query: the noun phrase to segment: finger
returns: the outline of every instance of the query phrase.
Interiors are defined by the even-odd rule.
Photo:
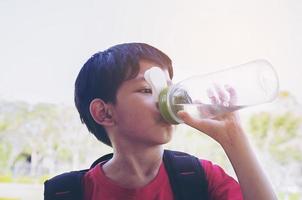
[[[217,96],[213,89],[209,88],[208,90],[207,88],[207,95],[211,102],[211,103],[215,105],[220,104],[219,98]]]
[[[219,85],[218,84],[214,84],[214,85],[216,92],[217,93],[220,100],[220,104],[221,104],[226,107],[230,106],[229,105],[230,98],[230,94],[224,89]]]
[[[230,97],[230,101],[229,101],[231,105],[235,105],[236,104],[238,99],[237,100],[237,95],[236,91],[232,86],[228,85],[224,85],[225,90],[229,93]]]
[[[197,119],[190,116],[187,112],[183,111],[179,111],[177,114],[180,119],[183,120],[184,123],[206,134],[210,135],[213,130],[213,123],[215,123],[215,121],[210,119]]]

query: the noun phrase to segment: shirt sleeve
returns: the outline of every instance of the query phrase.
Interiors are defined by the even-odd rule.
[[[205,171],[206,176],[208,183],[208,185],[209,199],[214,200],[241,200],[243,199],[242,194],[239,183],[233,178],[227,174],[225,172],[222,168],[217,165],[212,164],[210,161],[204,160],[200,160],[201,163]]]

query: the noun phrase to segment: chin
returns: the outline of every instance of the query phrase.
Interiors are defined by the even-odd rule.
[[[164,130],[161,139],[162,137],[162,144],[165,144],[171,141],[172,137],[172,135],[174,127],[170,125],[170,126],[165,128],[165,132]]]
[[[172,135],[173,131],[174,133],[175,126],[170,124],[165,123],[163,127],[163,128],[166,133],[167,134]]]

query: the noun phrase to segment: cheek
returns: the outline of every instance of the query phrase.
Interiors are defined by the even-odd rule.
[[[140,100],[137,98],[132,98],[134,99],[129,99],[126,103],[126,101],[120,104],[121,105],[117,107],[117,116],[118,122],[122,123],[126,123],[129,125],[133,124],[135,126],[139,126],[147,123],[154,118],[155,118],[157,111],[154,102],[150,100],[146,100],[146,98],[144,101]]]
[[[118,120],[116,124],[118,125],[118,130],[119,128],[120,132],[126,135],[130,134],[131,135],[137,135],[137,136],[146,131],[146,129],[147,129],[152,126],[153,122],[152,120],[153,120],[151,116],[143,110],[141,109],[134,109],[130,111],[132,112],[124,112],[123,114],[119,115]]]
[[[145,107],[143,107],[139,105],[136,105],[132,107],[128,106],[126,110],[125,109],[119,117],[121,117],[124,119],[120,119],[129,122],[133,122],[137,124],[135,125],[139,125],[139,123],[143,123],[149,119],[152,118],[152,113]]]

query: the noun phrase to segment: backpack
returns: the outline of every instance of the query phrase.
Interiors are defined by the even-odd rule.
[[[195,157],[186,153],[176,151],[164,150],[163,161],[168,174],[169,180],[171,185],[175,200],[204,200],[208,199],[208,187],[205,173],[203,168],[198,158]],[[81,181],[83,176],[89,169],[84,169],[86,170],[73,171],[56,176],[44,182],[44,200],[83,200],[83,196],[82,183]],[[113,154],[108,154],[98,159],[91,165],[90,169],[97,165],[99,163],[106,160],[112,158]]]

